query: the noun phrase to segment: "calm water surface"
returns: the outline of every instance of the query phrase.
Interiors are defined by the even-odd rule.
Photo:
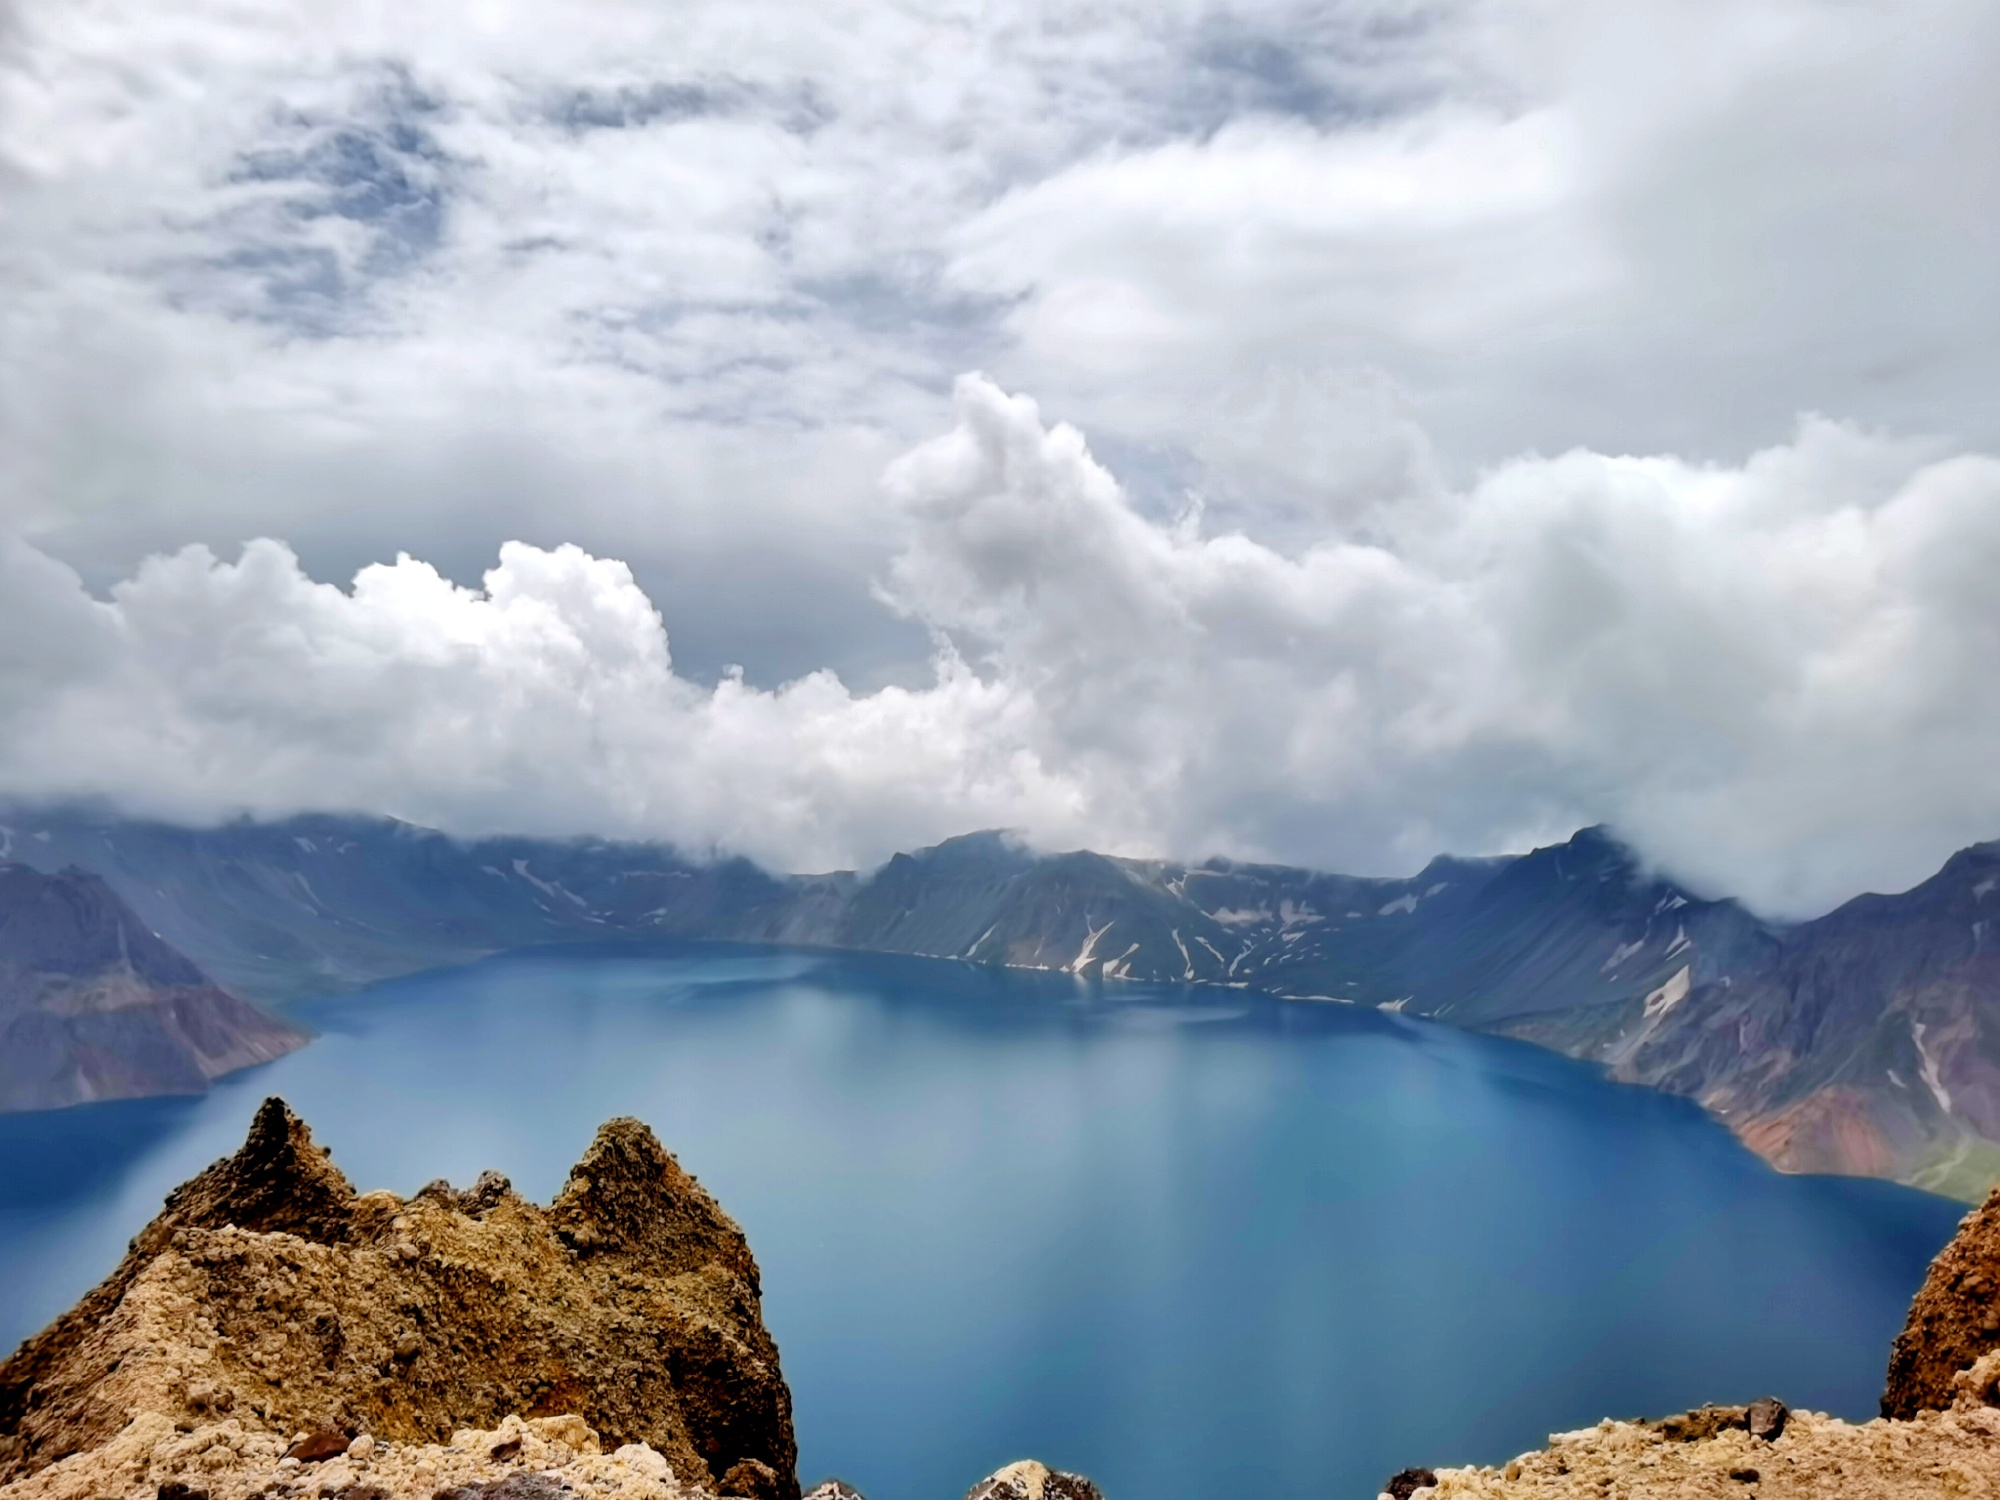
[[[282,1092],[360,1187],[410,1191],[441,1174],[463,1184],[490,1165],[545,1202],[606,1116],[642,1116],[744,1226],[764,1271],[765,1310],[794,1393],[805,1480],[840,1474],[874,1500],[952,1500],[999,1463],[1028,1454],[1094,1475],[1114,1500],[1367,1496],[1403,1465],[1497,1461],[1605,1414],[1655,1413],[1764,1394],[1857,1417],[1872,1415],[1890,1343],[1929,1257],[1950,1237],[1960,1206],[1880,1183],[1778,1177],[1687,1103],[1621,1086],[1539,1050],[1344,1007],[985,972],[944,963],[685,945],[642,951],[539,951],[392,983],[304,1010],[320,1041],[197,1101],[151,1101],[0,1119],[0,1344],[29,1334],[102,1276],[169,1187],[238,1144],[259,1098]]]

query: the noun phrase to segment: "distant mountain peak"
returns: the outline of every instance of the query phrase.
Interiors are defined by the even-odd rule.
[[[154,933],[100,875],[71,866],[50,874],[10,860],[0,863],[0,1109],[48,1108],[113,1097],[202,1091],[215,1076],[278,1056],[302,1044],[306,1036],[213,985],[196,965]]]
[[[1039,857],[1018,833],[1010,830],[988,829],[953,836],[933,845],[893,856],[882,868],[915,866],[935,871],[993,868],[1019,869],[1034,863]]]

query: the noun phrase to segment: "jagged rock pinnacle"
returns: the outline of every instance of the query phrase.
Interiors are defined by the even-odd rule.
[[[367,1432],[397,1442],[447,1443],[458,1429],[495,1429],[508,1417],[576,1417],[612,1444],[647,1444],[684,1486],[764,1500],[797,1500],[796,1445],[776,1348],[761,1321],[756,1266],[740,1230],[638,1120],[614,1120],[601,1129],[554,1204],[544,1211],[490,1172],[463,1194],[438,1184],[407,1200],[382,1192],[358,1195],[299,1118],[275,1097],[259,1108],[242,1149],[176,1189],[110,1278],[0,1367],[0,1486],[38,1471],[69,1453],[104,1448],[140,1414],[182,1427],[221,1419],[268,1434]]]
[[[757,1287],[757,1269],[742,1233],[707,1192],[683,1170],[643,1122],[623,1116],[603,1124],[548,1211],[557,1233],[579,1253],[619,1252],[653,1275],[672,1276],[706,1263],[720,1264]]]
[[[150,1227],[167,1229],[232,1227],[257,1232],[285,1232],[322,1244],[340,1244],[350,1233],[356,1196],[349,1182],[333,1163],[329,1154],[313,1141],[310,1129],[280,1097],[269,1097],[258,1109],[243,1146],[232,1156],[218,1162],[168,1195],[163,1216]]]

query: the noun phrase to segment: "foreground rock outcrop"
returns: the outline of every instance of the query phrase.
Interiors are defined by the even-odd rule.
[[[493,1172],[462,1192],[436,1181],[407,1201],[385,1191],[359,1195],[280,1099],[261,1107],[242,1149],[175,1190],[108,1279],[0,1366],[0,1500],[771,1500],[800,1500],[789,1393],[760,1313],[758,1270],[739,1227],[636,1119],[607,1122],[547,1209],[525,1201]],[[1103,1500],[1089,1480],[1023,1460],[976,1484],[966,1500]],[[804,1500],[862,1500],[850,1486],[829,1479]]]
[[[1980,1500],[2000,1494],[2000,1408],[1970,1404],[1946,1413],[1927,1413],[1915,1421],[1851,1424],[1819,1413],[1793,1412],[1777,1439],[1760,1438],[1734,1423],[1694,1438],[1670,1436],[1671,1423],[1601,1422],[1597,1427],[1553,1436],[1547,1449],[1523,1455],[1502,1468],[1439,1469],[1433,1486],[1410,1490],[1411,1500],[1626,1500],[1913,1500]]]
[[[405,1443],[322,1431],[286,1439],[228,1420],[185,1429],[156,1413],[142,1413],[112,1440],[0,1490],[11,1500],[83,1500],[122,1495],[138,1500],[489,1500],[715,1500],[710,1490],[683,1482],[662,1455],[646,1443],[626,1444],[607,1454],[601,1437],[577,1416],[525,1419],[512,1415],[493,1430],[458,1430],[448,1443]],[[965,1500],[1104,1500],[1090,1481],[1031,1462],[1012,1463],[969,1490]],[[818,1485],[802,1500],[865,1500],[857,1490],[836,1479]]]
[[[0,1112],[52,1108],[106,1099],[203,1092],[216,1077],[281,1056],[305,1043],[307,1035],[215,985],[198,967],[164,941],[98,876],[74,868],[51,873],[0,859]]]
[[[1856,1425],[1816,1412],[1794,1412],[1769,1399],[1743,1407],[1708,1407],[1658,1422],[1606,1421],[1583,1431],[1553,1435],[1547,1449],[1522,1455],[1502,1468],[1406,1470],[1384,1489],[1395,1500],[1602,1500],[1697,1500],[1701,1497],[1756,1496],[1774,1500],[1937,1500],[1941,1497],[2000,1497],[2000,1190],[1995,1190],[1935,1259],[1893,1349],[1880,1419]]]
[[[1893,1346],[1881,1413],[1887,1418],[1911,1418],[1921,1410],[1950,1408],[1961,1392],[1962,1377],[1984,1357],[2000,1358],[2000,1189],[1996,1189],[1979,1209],[1965,1217],[1955,1237],[1934,1260],[1913,1303],[1906,1325]]]
[[[126,1493],[158,1471],[254,1475],[272,1469],[298,1433],[363,1434],[385,1455],[453,1443],[460,1430],[501,1432],[510,1418],[563,1418],[559,1426],[525,1429],[536,1441],[589,1458],[592,1442],[616,1450],[642,1444],[681,1486],[766,1500],[796,1500],[796,1443],[777,1351],[760,1318],[758,1270],[740,1230],[637,1120],[605,1124],[552,1205],[536,1207],[491,1173],[463,1193],[436,1182],[407,1201],[385,1191],[359,1195],[279,1099],[261,1108],[242,1149],[176,1190],[109,1279],[0,1366],[0,1484],[10,1499]],[[449,1477],[462,1453],[409,1459],[409,1472]],[[195,1486],[219,1495],[233,1492],[219,1479]]]

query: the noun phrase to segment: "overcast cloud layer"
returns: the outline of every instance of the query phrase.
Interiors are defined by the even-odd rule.
[[[655,835],[799,868],[854,864],[978,825],[1129,852],[1265,856],[1352,870],[1406,870],[1434,852],[1509,849],[1607,819],[1675,874],[1787,914],[1918,879],[1958,844],[2000,834],[2000,597],[2000,97],[2000,13],[1978,0],[1243,3],[574,5],[316,4],[20,0],[0,10],[0,795],[95,796],[181,818],[361,807],[455,828]]]

